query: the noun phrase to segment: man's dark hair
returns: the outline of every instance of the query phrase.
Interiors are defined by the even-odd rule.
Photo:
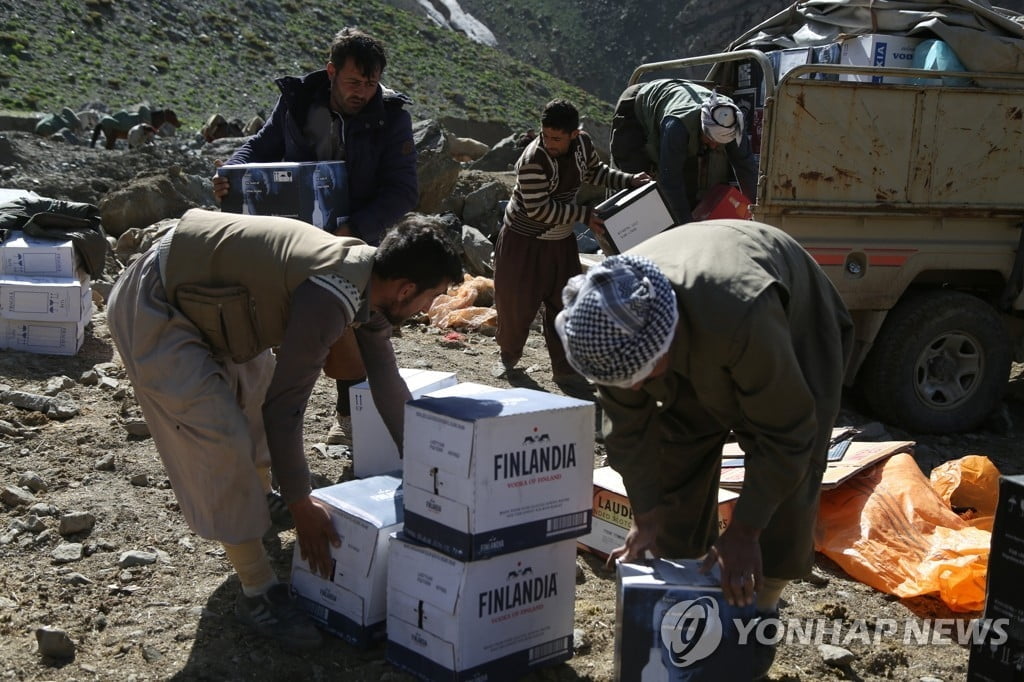
[[[413,282],[419,291],[435,287],[445,279],[454,284],[462,283],[463,273],[460,256],[453,242],[446,234],[443,222],[438,217],[408,212],[402,220],[387,232],[376,251],[373,268],[375,274],[384,279],[395,279],[404,278]]]
[[[550,128],[562,131],[562,132],[571,133],[579,128],[579,113],[575,106],[566,100],[562,99],[556,99],[549,102],[544,108],[541,119],[541,123],[542,127]]]
[[[339,69],[343,67],[347,58],[352,57],[356,66],[364,76],[369,77],[378,72],[382,73],[385,69],[387,60],[384,47],[378,40],[358,29],[347,27],[339,31],[335,36],[330,49],[330,61]]]

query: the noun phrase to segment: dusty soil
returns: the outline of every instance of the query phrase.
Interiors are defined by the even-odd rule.
[[[218,545],[193,535],[184,524],[151,440],[125,430],[139,412],[110,340],[101,305],[78,356],[58,357],[0,351],[0,384],[40,395],[54,377],[68,376],[66,392],[80,411],[69,420],[50,419],[40,412],[0,404],[0,492],[9,487],[35,488],[34,501],[25,505],[0,503],[0,678],[18,680],[215,680],[342,679],[360,681],[410,679],[384,662],[383,646],[361,652],[335,639],[315,654],[293,655],[262,642],[235,623],[231,610],[239,586]],[[771,680],[963,680],[969,652],[958,645],[920,645],[884,638],[876,644],[854,641],[846,645],[856,656],[850,665],[826,666],[815,646],[782,645],[770,675]],[[899,601],[853,580],[820,556],[813,577],[790,586],[785,595],[785,617],[874,621],[884,618],[978,616],[952,613],[933,597]],[[612,680],[615,618],[614,576],[597,557],[580,553],[575,619],[584,637],[573,660],[531,675],[534,680]],[[886,426],[890,438],[917,440],[916,458],[925,474],[938,463],[970,453],[987,454],[1004,473],[1022,473],[1019,442],[1024,424],[1024,382],[1016,365],[1003,412],[984,431],[939,437],[906,433]],[[61,186],[51,174],[74,168],[81,176],[65,177],[65,186],[117,185],[130,171],[126,152],[101,152],[50,144],[36,156],[19,145],[17,160],[6,159],[3,185],[30,189]],[[443,344],[443,331],[421,324],[409,324],[394,342],[400,365],[454,371],[460,380],[502,385],[488,373],[498,355],[493,338],[471,333],[458,345]],[[316,445],[326,437],[333,411],[333,384],[320,380],[306,414],[307,455],[320,485],[351,478],[351,459]],[[533,333],[521,365],[528,371],[518,384],[555,392],[541,335]],[[39,655],[35,632],[44,626],[64,630],[75,644],[75,657],[63,661]],[[280,574],[286,576],[295,539],[291,530],[271,531],[264,540]],[[96,517],[92,529],[61,536],[60,518],[69,512],[86,512]],[[142,566],[122,566],[122,554],[134,550],[154,552],[158,560]],[[69,561],[53,557],[56,547],[70,543],[81,543],[81,558]],[[860,426],[869,421],[851,399],[840,419]],[[96,366],[113,381],[90,384],[83,376]],[[109,180],[102,179],[89,160],[102,159]],[[603,464],[604,452],[598,445],[594,464]]]

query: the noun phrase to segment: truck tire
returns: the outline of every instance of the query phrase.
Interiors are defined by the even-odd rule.
[[[902,300],[889,314],[862,369],[859,381],[867,403],[878,416],[911,431],[930,433],[949,433],[970,430],[980,425],[997,406],[1008,383],[1012,355],[1009,335],[994,309],[978,298],[961,292],[941,290],[925,292]]]

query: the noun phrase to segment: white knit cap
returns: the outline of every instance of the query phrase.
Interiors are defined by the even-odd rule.
[[[630,255],[615,255],[590,268],[586,274],[572,277],[562,292],[564,308],[556,317],[555,326],[565,348],[568,361],[578,372],[595,383],[620,387],[631,387],[649,376],[660,358],[668,352],[674,337],[679,315],[674,290],[665,275],[647,258]]]
[[[738,140],[743,130],[744,120],[742,111],[730,99],[713,92],[710,97],[701,105],[701,123],[704,134],[710,139],[720,144],[727,144]]]

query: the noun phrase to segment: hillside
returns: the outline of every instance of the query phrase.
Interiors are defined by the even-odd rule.
[[[197,129],[208,115],[217,112],[246,120],[257,112],[268,113],[278,94],[272,82],[279,75],[301,73],[323,67],[333,32],[346,25],[359,26],[383,39],[391,52],[384,83],[410,95],[415,102],[412,111],[415,118],[450,116],[507,122],[515,128],[535,127],[538,108],[552,97],[563,96],[575,101],[586,116],[609,118],[611,105],[500,51],[474,43],[461,34],[439,28],[425,18],[374,0],[351,3],[332,2],[315,6],[295,0],[168,0],[155,3],[113,0],[70,2],[63,0],[0,0],[0,109],[58,111],[65,105],[77,110],[95,101],[115,110],[146,100],[156,108],[172,107],[188,128]]]

